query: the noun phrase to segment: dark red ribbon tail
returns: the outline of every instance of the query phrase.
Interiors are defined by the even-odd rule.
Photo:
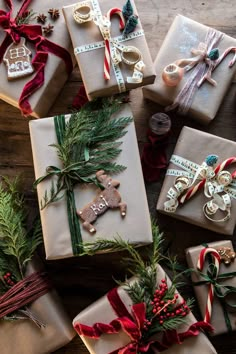
[[[32,64],[36,71],[36,74],[32,80],[26,83],[21,94],[19,101],[19,106],[24,116],[26,116],[32,113],[32,109],[28,100],[32,94],[36,91],[43,85],[44,81],[44,72],[45,67],[48,57],[48,53],[42,52],[38,52],[35,56],[33,60]]]

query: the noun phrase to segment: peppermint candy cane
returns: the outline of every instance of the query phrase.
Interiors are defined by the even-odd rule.
[[[180,199],[180,203],[182,204],[187,200],[188,200],[198,191],[204,186],[206,182],[206,178],[204,178],[198,183],[194,186],[191,187]],[[222,171],[228,166],[236,162],[236,157],[230,157],[217,166],[214,171],[216,175],[220,172]],[[236,176],[236,171],[231,174],[232,178],[235,178]]]
[[[210,253],[213,258],[213,261],[216,268],[216,279],[217,277],[219,272],[220,264],[220,256],[218,252],[213,248],[204,248],[200,253],[197,265],[197,269],[202,272],[205,263],[205,259],[206,255]],[[212,311],[212,307],[214,296],[214,285],[210,283],[209,286],[206,306],[204,320],[205,322],[210,323],[211,315]]]
[[[110,80],[110,71],[111,61],[110,44],[110,40],[111,39],[107,38],[103,41],[105,42],[105,47],[104,66],[104,76],[105,80]],[[122,10],[118,8],[111,8],[107,13],[107,15],[106,16],[109,21],[111,21],[111,17],[116,14],[117,15],[119,16],[119,22],[120,30],[123,30],[125,26],[125,20],[122,13]]]

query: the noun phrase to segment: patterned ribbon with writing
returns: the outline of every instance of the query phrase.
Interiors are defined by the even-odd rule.
[[[164,210],[167,212],[174,213],[179,205],[182,204],[189,199],[194,196],[195,193],[204,187],[204,195],[211,200],[203,205],[203,213],[208,219],[214,222],[223,222],[228,220],[231,215],[230,211],[231,207],[231,198],[236,199],[236,181],[234,180],[236,177],[236,172],[232,173],[232,174],[224,169],[228,166],[236,162],[236,157],[229,158],[224,161],[215,168],[210,163],[210,165],[204,162],[200,165],[176,155],[172,155],[170,162],[183,169],[182,170],[168,169],[166,175],[169,176],[175,176],[176,178],[174,186],[170,188],[167,194],[167,200],[164,204]],[[219,209],[227,214],[224,217],[220,219],[213,218]],[[209,155],[206,160],[210,157],[215,155]]]
[[[124,80],[120,66],[121,62],[134,67],[132,76],[126,78],[127,82],[133,84],[141,83],[143,79],[143,75],[142,72],[145,66],[142,60],[142,55],[138,48],[133,46],[123,45],[122,43],[144,35],[144,31],[142,29],[129,34],[125,36],[118,36],[112,39],[111,32],[111,24],[110,17],[114,14],[121,16],[122,11],[116,8],[109,10],[106,16],[103,17],[98,0],[90,0],[93,8],[87,15],[80,14],[80,7],[90,7],[89,3],[85,1],[77,4],[74,9],[74,17],[78,23],[82,23],[92,21],[97,25],[103,38],[103,41],[80,46],[73,49],[76,56],[77,55],[89,51],[101,48],[105,48],[104,65],[104,78],[109,81],[110,77],[110,62],[111,62],[120,93],[126,91],[125,80]],[[127,52],[129,54],[133,53],[134,59],[127,59],[126,56]],[[120,28],[124,29],[124,20],[120,19]]]

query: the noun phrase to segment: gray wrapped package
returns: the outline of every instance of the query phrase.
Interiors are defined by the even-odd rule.
[[[177,86],[171,87],[166,85],[162,78],[163,71],[166,66],[181,59],[194,58],[191,52],[192,48],[197,49],[201,41],[203,42],[210,28],[181,15],[177,15],[170,28],[154,62],[155,71],[157,76],[154,84],[143,88],[144,97],[165,106],[171,105],[179,93],[186,83],[194,69],[184,74],[184,77]],[[236,71],[236,64],[229,68],[229,63],[234,54],[229,54],[216,68],[212,73],[212,77],[217,83],[216,87],[206,82],[197,89],[188,112],[189,115],[201,123],[206,124],[210,123],[214,118],[234,76]],[[236,47],[236,39],[222,33],[222,39],[217,45],[221,56],[228,47]]]
[[[143,70],[143,78],[141,82],[133,83],[128,83],[126,80],[127,77],[131,77],[134,69],[134,65],[128,65],[123,60],[117,65],[110,64],[110,80],[104,79],[104,58],[105,52],[103,38],[97,25],[92,20],[85,23],[77,23],[73,17],[74,9],[77,4],[75,4],[63,7],[63,11],[68,29],[70,34],[74,49],[75,55],[77,60],[88,97],[92,99],[96,97],[109,96],[149,84],[153,83],[155,79],[155,72],[143,30],[140,19],[135,30],[128,35],[128,40],[123,41],[122,34],[120,29],[118,16],[112,16],[111,23],[111,38],[121,38],[120,44],[125,46],[136,47],[141,54],[141,58],[145,66]],[[122,3],[117,0],[95,0],[88,1],[86,6],[90,6],[92,11],[100,9],[102,15],[106,15],[111,8],[122,8]],[[129,53],[128,61],[132,61],[138,55],[133,52],[134,57]],[[131,1],[134,10],[134,14],[137,14],[137,10],[133,1]]]

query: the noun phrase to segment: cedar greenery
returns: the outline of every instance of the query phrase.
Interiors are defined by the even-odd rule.
[[[0,296],[9,290],[11,286],[24,278],[27,263],[31,260],[38,245],[42,243],[42,234],[40,222],[36,222],[34,228],[31,232],[26,232],[26,221],[27,213],[24,206],[24,199],[19,190],[20,179],[17,177],[13,180],[11,180],[6,177],[2,177],[2,181],[0,183]],[[34,323],[40,327],[43,325],[26,306],[25,307],[4,317],[4,320],[10,321],[22,319],[31,319]],[[9,274],[10,283],[9,285],[6,279],[6,274]]]
[[[24,199],[18,190],[19,184],[19,177],[12,181],[7,178],[2,178],[2,182],[0,184],[0,275],[2,278],[6,271],[10,271],[14,276],[16,281],[23,279],[26,265],[31,260],[37,246],[42,243],[41,225],[39,224],[35,227],[31,235],[26,230],[25,226],[27,213],[24,207]]]
[[[106,98],[99,101],[88,102],[79,112],[74,112],[66,123],[65,130],[61,143],[50,145],[57,150],[58,157],[62,164],[62,169],[48,167],[46,175],[38,179],[35,183],[36,185],[46,178],[56,175],[58,179],[52,180],[50,190],[45,192],[41,205],[41,210],[51,203],[59,200],[63,197],[65,189],[72,188],[79,183],[95,183],[98,187],[103,188],[94,176],[98,170],[103,170],[107,173],[115,174],[123,171],[126,167],[111,161],[119,155],[121,151],[120,147],[121,142],[117,140],[121,138],[126,134],[125,127],[132,121],[132,117],[126,117],[114,118],[113,115],[119,111],[122,104],[120,98]]]
[[[147,341],[153,335],[164,331],[175,330],[180,326],[186,323],[185,315],[189,312],[193,301],[190,299],[185,302],[177,301],[176,288],[179,285],[177,280],[180,275],[176,273],[176,259],[172,260],[161,254],[162,234],[160,234],[158,226],[153,223],[152,227],[153,239],[153,246],[147,248],[148,260],[144,261],[137,250],[127,242],[118,237],[113,240],[97,239],[95,243],[84,243],[84,254],[92,255],[98,252],[111,251],[128,251],[128,257],[122,259],[128,264],[128,270],[137,278],[133,281],[117,282],[119,285],[123,285],[132,300],[133,304],[146,303],[146,323],[149,323],[143,331],[142,336],[143,342]],[[172,284],[164,285],[160,286],[167,286],[165,291],[161,298],[165,306],[161,305],[162,308],[166,307],[169,313],[174,312],[178,309],[182,312],[178,315],[167,317],[160,324],[160,318],[157,317],[158,313],[154,313],[154,300],[157,293],[161,287],[156,283],[158,269],[157,264],[163,260],[167,261],[171,266],[173,274]],[[167,284],[167,279],[163,279],[161,284]],[[165,312],[161,310],[161,315],[165,315]]]

